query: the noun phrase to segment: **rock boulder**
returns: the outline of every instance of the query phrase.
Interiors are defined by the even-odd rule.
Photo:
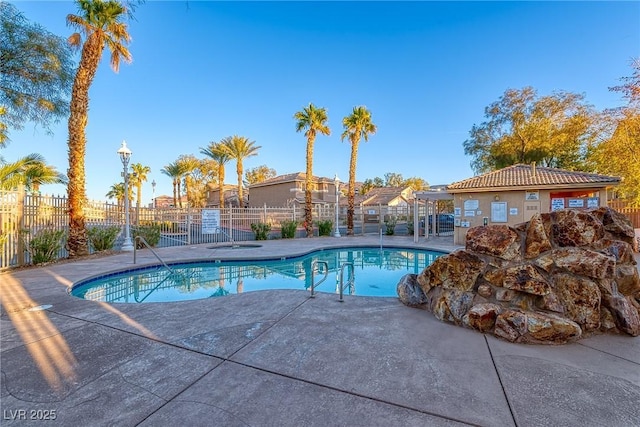
[[[586,211],[569,209],[535,216],[528,222],[512,227],[497,225],[475,227],[468,231],[465,249],[440,257],[418,275],[406,275],[398,285],[398,296],[404,304],[429,310],[439,319],[496,336],[511,342],[557,344],[572,341],[589,334],[605,332],[640,336],[640,279],[633,255],[634,231],[628,219],[609,207]]]

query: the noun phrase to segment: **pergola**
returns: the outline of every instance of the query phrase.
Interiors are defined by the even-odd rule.
[[[430,203],[434,203],[440,200],[453,200],[455,196],[445,191],[417,191],[413,193],[414,199],[414,217],[414,243],[417,243],[419,239],[419,215],[417,214],[418,210],[419,200],[424,200],[427,208],[425,215],[425,238],[428,238],[429,232],[428,228],[429,220],[428,222],[429,211],[428,207]],[[437,222],[435,209],[433,209],[431,215],[433,215],[431,223],[435,231],[436,224]]]

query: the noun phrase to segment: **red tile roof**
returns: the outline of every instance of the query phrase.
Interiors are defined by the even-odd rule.
[[[453,183],[447,186],[447,191],[452,193],[469,190],[488,190],[526,188],[563,187],[579,188],[584,187],[603,187],[619,184],[620,178],[618,177],[552,168],[521,164],[517,164],[502,169]]]

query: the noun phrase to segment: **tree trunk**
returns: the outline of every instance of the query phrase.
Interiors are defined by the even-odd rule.
[[[244,207],[243,194],[242,178],[243,172],[243,167],[242,162],[239,158],[237,161],[237,167],[238,189],[238,193],[239,207],[242,208]]]
[[[356,168],[357,156],[359,140],[353,139],[351,142],[352,149],[351,151],[349,175],[348,196],[347,223],[347,236],[354,236],[354,226],[355,196]]]
[[[219,204],[221,209],[224,208],[225,201],[224,194],[224,188],[225,170],[224,165],[219,165],[218,169],[219,191]]]
[[[313,174],[312,170],[314,138],[310,136],[307,141],[306,158],[305,194],[305,228],[307,237],[313,237],[313,226],[312,203],[312,182]]]
[[[89,254],[88,239],[85,227],[85,221],[84,206],[86,201],[85,170],[86,136],[85,129],[87,124],[89,100],[88,92],[98,67],[104,46],[101,37],[101,33],[95,32],[88,37],[83,46],[80,63],[74,81],[70,106],[70,115],[68,125],[69,138],[68,143],[68,152],[69,166],[67,174],[68,178],[68,187],[69,233],[67,243],[69,258],[73,258]]]

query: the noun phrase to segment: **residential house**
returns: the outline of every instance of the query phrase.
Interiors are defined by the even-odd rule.
[[[304,209],[305,201],[305,179],[306,173],[295,173],[277,176],[260,183],[253,184],[249,186],[249,207],[290,207],[294,206]],[[336,189],[334,180],[331,178],[314,176],[312,182],[312,204],[315,206],[334,206],[336,198]]]
[[[225,207],[239,207],[238,193],[238,189],[237,185],[228,184],[224,184],[223,187]],[[220,207],[219,186],[216,184],[210,184],[207,189],[206,203],[206,207]],[[244,201],[244,206],[248,205],[248,191],[244,191],[243,195]]]
[[[527,221],[536,213],[546,213],[565,208],[590,209],[607,205],[607,192],[621,182],[619,177],[544,167],[534,165],[518,164],[447,185],[447,190],[454,198],[454,221],[455,227],[454,244],[464,244],[468,228],[480,225],[496,224],[513,225]]]

